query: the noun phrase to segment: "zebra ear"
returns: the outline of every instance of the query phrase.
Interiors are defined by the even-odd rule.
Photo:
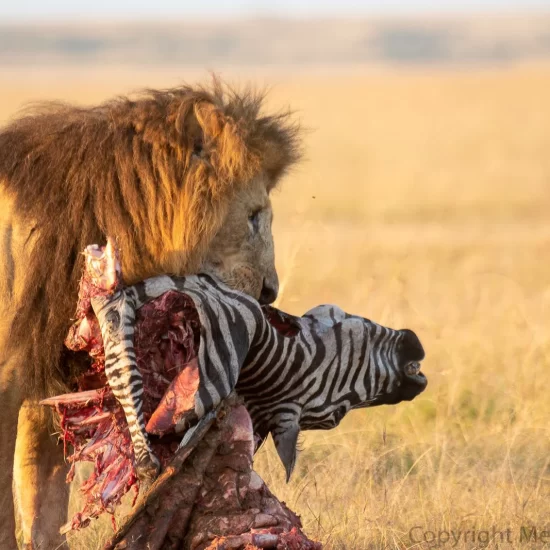
[[[283,430],[272,431],[272,434],[277,452],[286,470],[286,481],[289,481],[295,465],[297,453],[297,442],[300,429],[298,425],[294,424]]]

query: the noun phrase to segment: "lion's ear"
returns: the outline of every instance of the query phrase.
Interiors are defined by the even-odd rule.
[[[206,101],[195,103],[194,109],[194,113],[197,121],[204,134],[205,140],[210,141],[216,139],[221,134],[226,123],[224,114],[213,104]]]
[[[200,102],[195,105],[195,115],[203,133],[205,153],[218,176],[221,185],[229,183],[238,184],[247,182],[258,172],[260,165],[258,156],[250,150],[246,142],[246,129],[243,123],[239,123],[223,113],[220,109],[210,102]]]
[[[195,153],[199,160],[205,161],[214,172],[214,178],[209,178],[210,182],[214,187],[210,191],[215,195],[233,189],[249,181],[260,169],[260,160],[258,154],[250,150],[246,142],[246,129],[245,125],[224,114],[220,108],[210,101],[204,100],[195,102],[192,109],[186,109],[183,118],[184,122],[180,130],[184,136],[188,153]]]
[[[280,142],[273,140],[266,139],[262,146],[262,160],[263,168],[267,176],[267,189],[269,193],[291,165],[298,160],[300,156],[296,148],[282,147]]]

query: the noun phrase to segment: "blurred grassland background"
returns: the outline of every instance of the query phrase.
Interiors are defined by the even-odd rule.
[[[268,66],[222,64],[221,76],[233,84],[270,85],[269,108],[292,107],[304,127],[305,159],[275,192],[275,236],[281,291],[278,306],[296,315],[327,301],[395,328],[413,327],[425,345],[427,355],[423,369],[430,381],[426,392],[409,404],[351,412],[335,431],[306,433],[293,479],[287,486],[271,442],[257,454],[256,467],[273,492],[301,515],[307,534],[324,542],[327,549],[429,548],[408,533],[416,525],[424,530],[511,529],[516,540],[521,526],[550,527],[550,214],[550,84],[550,39],[547,54],[452,60],[395,60],[384,58],[343,66],[310,62],[294,67],[286,59]],[[216,68],[216,63],[179,64],[85,63],[26,60],[4,64],[0,71],[0,121],[7,121],[27,100],[64,99],[89,104],[143,87],[162,87],[209,78],[203,67]],[[111,529],[108,517],[70,538],[71,549],[101,549],[100,539]],[[483,538],[474,543],[461,540],[454,548],[518,548]],[[550,19],[537,18],[533,25],[550,38]],[[533,36],[523,20],[517,19],[524,36]],[[485,43],[495,43],[489,32]],[[521,548],[543,548],[524,543]]]

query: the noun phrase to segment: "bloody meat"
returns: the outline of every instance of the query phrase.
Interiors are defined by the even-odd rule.
[[[143,411],[153,450],[165,469],[104,549],[148,549],[187,548],[194,550],[275,548],[281,550],[321,550],[321,545],[308,539],[302,532],[300,519],[271,493],[261,478],[253,471],[254,437],[251,419],[245,408],[233,394],[228,398],[192,450],[178,449],[182,430],[194,421],[194,396],[199,384],[197,356],[201,327],[196,307],[187,295],[171,290],[137,310],[134,340],[137,364],[143,378]],[[105,358],[100,328],[91,306],[91,299],[94,295],[114,292],[120,285],[120,270],[115,249],[109,243],[106,255],[100,247],[88,247],[86,251],[86,268],[80,287],[76,318],[65,342],[69,349],[90,354],[90,368],[76,379],[79,391],[44,400],[43,404],[54,407],[58,413],[67,459],[72,464],[66,481],[72,481],[77,462],[92,462],[92,470],[80,489],[84,497],[84,506],[60,531],[66,532],[84,527],[103,512],[114,513],[123,496],[133,489],[138,496],[139,481],[135,473],[131,438],[123,410],[110,389],[105,374]],[[269,307],[264,314],[281,331],[291,334],[298,330],[294,318]]]

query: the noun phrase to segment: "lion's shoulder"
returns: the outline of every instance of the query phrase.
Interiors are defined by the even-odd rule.
[[[0,307],[3,319],[7,316],[12,305],[20,296],[23,291],[23,280],[29,260],[34,240],[35,225],[30,221],[26,220],[19,216],[13,206],[13,201],[0,186]]]

